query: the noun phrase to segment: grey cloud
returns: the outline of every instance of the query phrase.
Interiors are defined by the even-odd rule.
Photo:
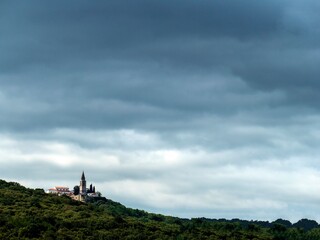
[[[232,1],[204,1],[196,3],[192,1],[178,1],[174,3],[167,1],[155,1],[151,3],[147,1],[110,1],[106,2],[98,1],[95,5],[85,1],[67,2],[49,2],[35,1],[26,3],[7,3],[4,13],[10,24],[6,21],[5,16],[0,26],[6,37],[1,42],[2,48],[7,49],[2,55],[2,63],[3,69],[17,70],[21,66],[40,65],[44,63],[48,66],[54,67],[60,63],[76,61],[80,58],[95,60],[109,58],[118,59],[129,58],[141,58],[139,51],[150,44],[156,50],[161,41],[178,39],[177,45],[191,38],[209,39],[213,37],[226,36],[237,38],[255,37],[261,34],[263,36],[276,32],[280,24],[283,4],[273,2],[261,3],[250,1],[239,3]],[[150,50],[145,57],[150,59]],[[14,8],[15,15],[10,14]]]
[[[32,128],[55,127],[115,128],[123,126],[127,128],[134,127],[145,128],[160,127],[161,122],[171,121],[166,128],[187,126],[189,121],[207,114],[231,116],[241,110],[243,106],[253,109],[257,107],[283,101],[280,93],[254,93],[242,83],[231,76],[211,76],[198,80],[198,76],[193,77],[183,76],[174,77],[160,76],[168,79],[163,81],[157,75],[158,81],[164,85],[146,81],[129,87],[125,84],[129,79],[109,84],[92,81],[85,82],[74,91],[73,86],[58,86],[52,91],[52,86],[44,87],[28,87],[28,92],[22,92],[20,88],[7,91],[3,96],[2,110],[5,114],[0,119],[6,127]],[[21,94],[17,99],[11,99],[15,94]],[[224,91],[228,91],[227,96]],[[195,81],[199,84],[194,85]]]

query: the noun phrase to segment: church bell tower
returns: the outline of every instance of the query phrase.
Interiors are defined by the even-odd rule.
[[[79,191],[80,189],[80,195],[86,195],[87,192],[86,187],[86,182],[84,172],[83,170],[80,182]]]

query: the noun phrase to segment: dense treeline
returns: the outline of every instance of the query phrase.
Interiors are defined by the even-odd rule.
[[[0,180],[0,239],[116,239],[186,239],[237,240],[320,240],[320,229],[316,221],[304,219],[292,225],[289,221],[280,219],[274,222],[232,220],[221,219],[217,220],[204,218],[184,219],[149,213],[144,211],[127,208],[119,203],[103,198],[93,199],[87,204],[75,201],[67,197],[60,197],[53,195],[45,194],[42,189],[28,189],[16,183],[10,183]]]

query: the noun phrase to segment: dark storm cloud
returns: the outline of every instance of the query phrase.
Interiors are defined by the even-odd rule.
[[[86,1],[52,2],[35,1],[26,3],[8,2],[3,5],[2,12],[3,14],[1,28],[4,37],[1,42],[3,50],[2,65],[4,70],[16,71],[20,67],[38,64],[54,64],[74,61],[78,63],[79,57],[84,64],[91,60],[132,58],[145,60],[150,59],[160,60],[163,46],[168,48],[167,44],[174,45],[167,50],[173,50],[177,48],[178,52],[174,53],[167,52],[165,59],[179,57],[179,45],[188,42],[187,48],[196,48],[198,43],[189,40],[199,40],[223,37],[228,37],[240,39],[263,37],[274,34],[280,26],[281,22],[282,4],[270,2],[266,3],[258,3],[254,1],[239,2],[229,1],[203,1],[199,2],[189,1],[107,1],[109,2],[99,1],[93,4]],[[181,54],[188,49],[183,49]]]
[[[67,127],[104,128],[162,128],[167,120],[173,128],[183,127],[188,128],[193,120],[204,115],[230,116],[246,110],[251,111],[262,107],[289,106],[316,107],[314,99],[318,98],[318,84],[316,80],[319,71],[316,65],[318,54],[312,50],[317,47],[316,41],[310,42],[314,34],[310,29],[315,23],[306,17],[310,12],[313,20],[318,19],[310,7],[301,8],[297,2],[277,1],[259,2],[250,0],[242,2],[230,1],[141,1],[98,1],[93,4],[86,1],[51,2],[39,1],[20,3],[13,1],[2,1],[0,25],[1,37],[0,41],[1,55],[0,59],[1,73],[0,77],[2,105],[2,128],[18,129]]]

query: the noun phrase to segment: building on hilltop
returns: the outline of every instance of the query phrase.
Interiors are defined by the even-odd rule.
[[[48,191],[47,192],[52,194],[63,195],[72,195],[72,193],[69,189],[68,187],[62,186],[56,186],[56,187],[48,189]]]
[[[83,170],[80,180],[80,184],[79,186],[75,186],[74,190],[75,189],[78,187],[79,187],[79,193],[76,193],[75,190],[72,198],[79,201],[85,201],[87,194],[86,181],[84,172]]]
[[[87,199],[97,197],[101,197],[101,193],[97,192],[96,193],[95,187],[91,183],[88,189],[86,186],[86,180],[85,175],[83,170],[80,180],[80,184],[75,186],[73,190],[70,191],[68,187],[62,187],[60,186],[53,188],[48,189],[47,193],[55,194],[60,196],[63,195],[67,195],[71,197],[72,199],[85,202]]]
[[[96,193],[95,188],[91,183],[89,188],[86,187],[86,180],[85,175],[83,170],[80,180],[80,185],[74,187],[74,191],[72,197],[72,198],[76,200],[85,202],[88,198],[93,197],[100,197],[101,195],[100,193]],[[79,192],[76,192],[75,189],[79,189]]]

